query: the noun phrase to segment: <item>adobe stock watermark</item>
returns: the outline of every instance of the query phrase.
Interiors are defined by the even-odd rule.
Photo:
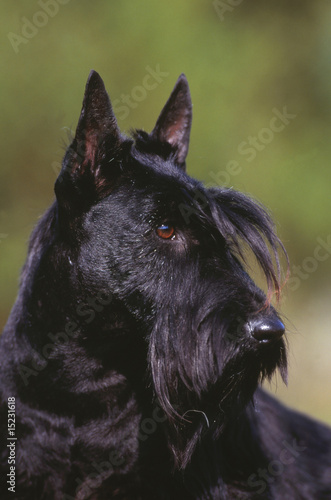
[[[331,234],[324,238],[318,237],[317,240],[318,245],[314,248],[312,256],[308,256],[302,261],[301,265],[292,265],[290,271],[290,276],[287,282],[287,285],[291,291],[296,291],[299,287],[302,281],[303,280],[307,280],[318,268],[320,263],[324,262],[330,257],[331,253]]]
[[[244,141],[240,142],[237,149],[238,154],[242,156],[247,163],[251,163],[257,156],[261,152],[273,141],[276,135],[284,131],[297,116],[296,114],[290,113],[288,111],[287,106],[283,106],[283,109],[273,108],[272,111],[273,115],[270,120],[268,126],[261,128],[256,135],[247,137]],[[230,160],[226,165],[224,169],[217,172],[211,171],[209,172],[209,176],[215,183],[208,183],[206,187],[212,187],[216,184],[225,187],[230,186],[232,177],[239,175],[242,172],[243,168],[239,161],[235,160]]]
[[[62,500],[86,500],[90,498],[102,484],[107,479],[115,472],[116,467],[123,465],[125,462],[124,454],[116,450],[114,450],[109,453],[108,460],[101,462],[92,461],[91,466],[92,470],[84,480],[80,478],[76,478],[77,487],[75,493],[75,497],[65,494]],[[160,424],[164,423],[167,419],[165,414],[158,404],[154,408],[151,416],[142,419],[139,426],[138,441],[146,441],[157,429]]]
[[[47,341],[41,348],[40,352],[33,351],[33,356],[28,366],[21,363],[19,366],[19,372],[25,386],[29,385],[29,378],[32,376],[36,376],[47,367],[49,359],[51,358],[55,349],[60,345],[69,344],[70,340],[77,338],[80,334],[80,327],[78,323],[70,320],[66,322],[62,331],[55,333],[49,332],[47,335]],[[103,292],[99,292],[95,297],[89,297],[85,303],[80,303],[76,309],[76,315],[81,318],[81,321],[87,325],[91,323],[95,319],[96,315],[103,311],[112,301],[112,295]]]
[[[269,483],[271,484],[275,482],[275,478],[283,474],[286,467],[287,466],[294,463],[301,453],[306,450],[306,446],[300,445],[295,438],[291,444],[285,440],[282,443],[283,447],[278,458],[269,462],[267,469],[263,469],[259,468],[257,472],[248,477],[247,483],[249,486],[255,489],[257,494],[261,494],[265,492]]]
[[[244,1],[242,0],[214,0],[213,2],[213,6],[217,14],[217,15],[221,21],[224,21],[225,17],[224,17],[227,12],[234,12],[232,11]]]
[[[246,140],[239,143],[237,150],[240,155],[245,157],[246,162],[250,163],[256,158],[257,154],[265,149],[267,145],[271,143],[277,133],[281,133],[291,122],[298,115],[288,112],[287,106],[283,106],[282,112],[276,108],[272,109],[273,114],[267,127],[262,127],[255,136],[248,136]],[[243,170],[242,164],[236,160],[231,160],[226,165],[224,169],[217,172],[210,171],[208,175],[214,181],[205,183],[207,188],[215,187],[215,184],[222,187],[229,187],[231,184],[232,177],[239,175]],[[209,203],[204,194],[201,190],[197,188],[192,199],[192,204],[182,203],[179,205],[179,209],[186,223],[189,223],[190,217],[199,212],[199,208],[205,209]]]
[[[21,20],[21,30],[20,34],[12,32],[7,33],[7,37],[15,53],[18,54],[21,44],[25,45],[38,34],[39,30],[47,25],[50,18],[54,18],[58,14],[60,6],[63,5],[68,4],[70,0],[38,0],[38,6],[41,8],[33,14],[32,18],[22,17]]]
[[[126,459],[116,450],[112,450],[108,456],[108,460],[101,462],[92,461],[91,466],[91,473],[82,480],[81,478],[77,477],[75,481],[77,485],[74,496],[65,493],[61,500],[88,500],[109,476],[110,477],[114,472],[116,467],[123,465]]]
[[[148,92],[154,90],[169,76],[170,72],[161,71],[159,63],[154,68],[147,66],[145,67],[146,73],[142,80],[141,85],[137,85],[131,90],[130,94],[121,94],[120,98],[116,99],[112,101],[114,111],[117,119],[122,120],[128,117],[131,109],[136,109],[140,102],[146,99]]]
[[[148,93],[156,89],[170,74],[170,72],[162,71],[159,63],[153,68],[148,65],[145,67],[146,73],[142,80],[141,85],[134,86],[129,94],[123,94],[118,98],[112,101],[113,110],[118,120],[123,120],[129,116],[131,110],[137,108],[140,102],[144,101],[147,97]],[[76,153],[78,158],[83,159],[85,155],[85,139],[78,144]],[[62,163],[58,161],[52,161],[51,166],[57,177],[59,175],[62,169]],[[97,148],[104,138],[103,133],[98,142]],[[82,135],[86,136],[86,131],[82,131]],[[62,175],[59,179],[60,183],[63,179]]]

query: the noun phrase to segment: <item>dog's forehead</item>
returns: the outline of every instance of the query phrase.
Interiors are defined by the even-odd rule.
[[[169,194],[169,189],[173,191],[173,194],[183,193],[190,194],[193,196],[198,189],[205,190],[202,184],[196,179],[190,176],[174,162],[172,158],[164,159],[158,155],[138,152],[140,151],[134,151],[132,155],[134,166],[132,171],[133,175],[133,180],[144,179],[147,188],[149,187],[155,187],[160,191],[163,187],[164,192]]]

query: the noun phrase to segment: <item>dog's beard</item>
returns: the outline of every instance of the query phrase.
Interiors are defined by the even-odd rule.
[[[253,396],[258,384],[266,378],[270,378],[277,368],[286,382],[286,353],[285,344],[282,339],[268,345],[258,343],[249,338],[239,337],[236,330],[232,335],[229,325],[220,325],[218,319],[210,315],[208,321],[198,321],[191,310],[177,315],[172,311],[170,315],[169,310],[158,315],[150,340],[149,358],[155,394],[167,417],[166,429],[169,446],[173,454],[176,468],[184,469],[190,461],[198,443],[206,433],[211,433],[214,439],[218,438],[229,424],[238,419]]]

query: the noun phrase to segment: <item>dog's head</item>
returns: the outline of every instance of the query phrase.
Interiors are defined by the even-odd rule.
[[[87,83],[82,110],[75,137],[65,156],[63,168],[56,185],[60,234],[64,242],[70,241],[70,248],[78,249],[72,257],[77,275],[90,294],[104,293],[112,297],[121,307],[124,325],[126,313],[137,326],[137,335],[143,333],[146,344],[146,360],[155,395],[168,417],[169,440],[179,466],[186,466],[196,444],[207,427],[217,435],[238,414],[252,397],[258,383],[278,367],[285,378],[286,360],[283,325],[271,304],[271,297],[280,293],[278,249],[283,248],[275,233],[271,219],[265,209],[248,197],[231,189],[206,187],[186,174],[185,169],[192,115],[192,106],[186,77],[181,75],[151,134],[138,130],[128,139],[121,135],[102,81],[97,73],[92,72]],[[254,255],[266,278],[268,291],[267,295],[258,288],[247,273],[245,259],[248,250]],[[128,344],[127,357],[135,356]],[[128,334],[126,325],[121,335]]]

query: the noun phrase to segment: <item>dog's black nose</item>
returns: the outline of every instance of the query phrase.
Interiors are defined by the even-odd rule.
[[[261,342],[266,342],[279,340],[283,336],[285,332],[285,327],[283,323],[277,318],[262,318],[258,319],[249,321],[249,327],[251,335],[257,340]]]

